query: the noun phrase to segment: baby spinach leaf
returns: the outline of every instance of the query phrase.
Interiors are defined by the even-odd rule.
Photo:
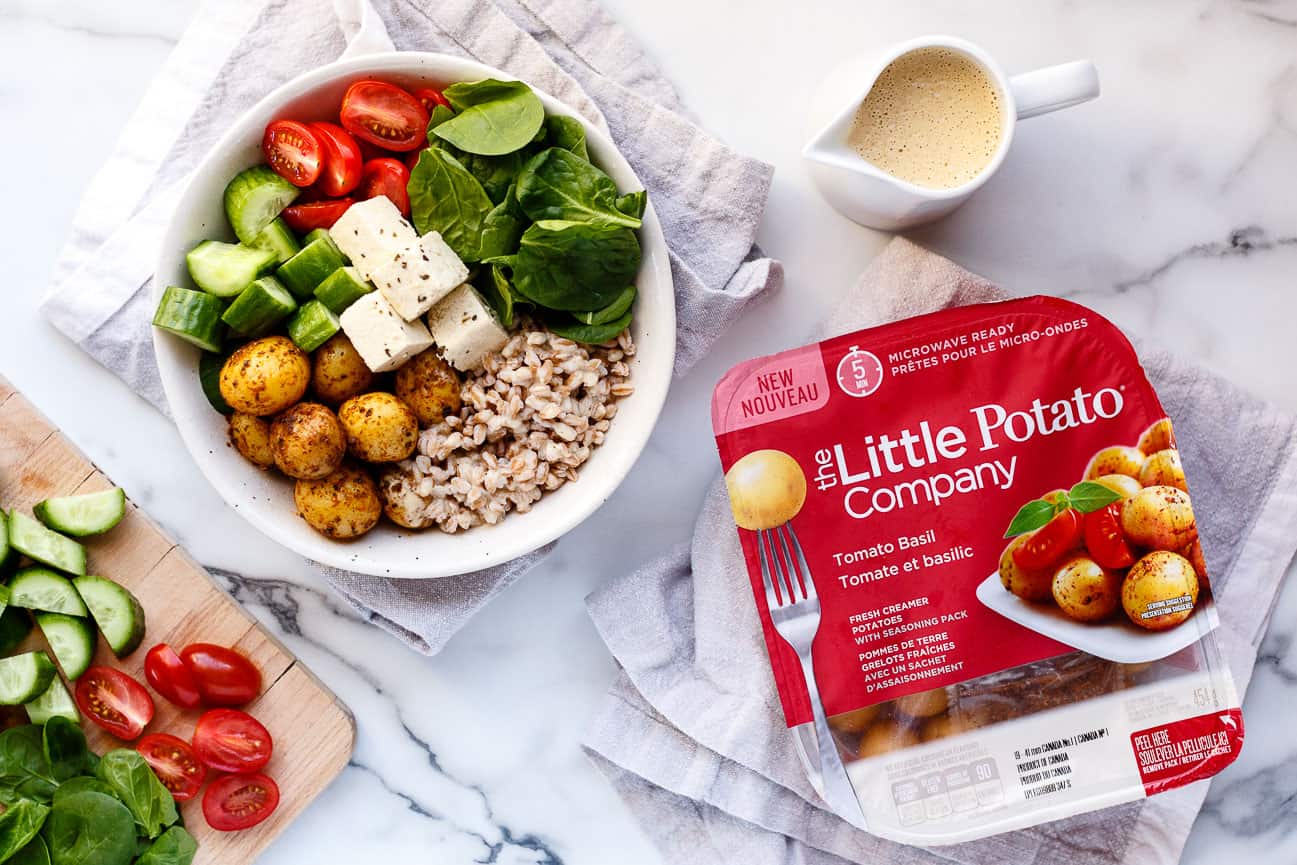
[[[43,838],[48,848],[52,865],[129,865],[135,853],[136,843],[135,823],[127,807],[115,798],[96,792],[86,791],[62,798],[51,809],[43,830]]]
[[[488,156],[496,156],[522,149],[535,137],[545,120],[543,105],[529,87],[521,82],[487,79],[482,81],[457,83],[445,89],[444,94],[458,114],[434,128],[434,135],[468,152]]]
[[[507,266],[500,263],[494,263],[478,278],[478,286],[482,294],[491,305],[503,326],[509,329],[515,324],[516,310],[522,307],[531,307],[531,303],[518,296],[505,271]]]
[[[68,780],[59,785],[53,796],[53,802],[57,803],[61,799],[67,796],[86,791],[99,792],[116,798],[116,793],[112,788],[97,778],[87,775],[83,775]]]
[[[142,853],[136,861],[134,865],[190,865],[197,851],[197,844],[191,835],[184,829],[178,826],[173,826],[167,830]]]
[[[478,155],[464,152],[447,144],[446,149],[477,179],[492,202],[501,202],[514,182],[523,165],[523,154],[518,152],[495,157]]]
[[[444,105],[438,104],[432,110],[427,128],[427,135],[430,142],[433,142],[433,130],[442,123],[454,117],[454,111],[450,108]]]
[[[27,725],[8,729],[0,734],[0,802],[11,804],[23,798],[45,803],[50,801],[58,784],[44,751],[41,726]]]
[[[580,343],[599,344],[615,339],[631,322],[632,316],[628,310],[622,317],[607,323],[594,325],[581,323],[570,316],[552,313],[545,316],[544,321],[547,328],[557,335]]]
[[[631,192],[617,198],[615,204],[616,208],[623,213],[641,219],[647,206],[647,191],[641,190],[636,192]]]
[[[518,201],[525,214],[535,220],[567,220],[639,228],[641,224],[639,217],[626,214],[616,208],[617,186],[610,177],[592,164],[561,148],[552,147],[529,160],[519,175],[517,182]]]
[[[10,858],[7,865],[51,865],[49,851],[43,839],[39,836],[32,839],[29,843]]]
[[[43,752],[51,767],[51,774],[58,782],[63,782],[89,771],[89,751],[84,733],[79,725],[62,716],[54,716],[45,723],[43,730]]]
[[[178,817],[175,801],[141,755],[132,749],[116,749],[103,755],[97,770],[98,778],[109,786],[117,797],[127,807],[142,835],[152,838],[157,837],[164,828],[175,823]]]
[[[600,325],[612,322],[624,316],[631,308],[637,294],[636,286],[629,285],[622,291],[612,303],[599,310],[584,312],[578,312],[574,316],[580,323],[588,325]]]
[[[511,254],[516,251],[527,221],[518,206],[512,185],[500,203],[488,213],[483,222],[478,254],[480,259],[487,259]]]
[[[568,221],[544,220],[535,223],[524,232],[513,265],[513,281],[520,294],[541,306],[559,310],[580,311],[602,308],[612,302],[633,280],[642,257],[634,231],[621,226]]]
[[[42,804],[26,800],[21,800],[9,806],[0,817],[0,863],[8,860],[25,847],[38,835],[50,812],[50,808]]]
[[[547,140],[552,146],[564,149],[585,160],[589,160],[585,128],[581,122],[575,118],[561,115],[546,116],[545,127],[548,133]]]
[[[435,229],[462,260],[471,262],[479,259],[483,221],[494,206],[479,183],[458,160],[440,148],[432,147],[423,151],[412,173],[408,186],[413,224],[421,235]]]

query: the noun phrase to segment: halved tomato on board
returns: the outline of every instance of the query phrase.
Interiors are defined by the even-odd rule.
[[[208,767],[219,771],[235,773],[256,772],[267,764],[273,754],[273,741],[269,733],[261,723],[247,713],[233,709],[212,709],[200,716],[193,735],[193,749],[198,758]]]
[[[198,759],[189,743],[175,736],[167,734],[150,734],[140,739],[135,747],[176,801],[186,801],[197,796],[208,770]]]
[[[331,228],[353,203],[355,199],[347,198],[319,201],[292,205],[284,209],[281,214],[288,226],[301,235],[317,228]]]
[[[321,144],[323,156],[323,165],[317,186],[326,197],[335,197],[347,194],[360,183],[363,161],[360,147],[351,134],[336,124],[324,122],[310,123],[310,128],[315,132]]]
[[[1125,537],[1120,521],[1120,503],[1115,503],[1084,515],[1084,544],[1092,559],[1102,567],[1110,569],[1122,569],[1131,566],[1135,561],[1135,555]]]
[[[175,705],[185,708],[193,708],[200,705],[202,696],[197,681],[189,668],[175,651],[168,644],[162,643],[150,649],[145,658],[144,672],[146,680],[159,694]]]
[[[320,175],[323,155],[320,142],[315,133],[303,123],[290,120],[276,120],[267,125],[263,135],[262,150],[267,162],[274,171],[298,187],[311,186]]]
[[[418,149],[425,140],[429,113],[414,95],[390,83],[368,80],[352,83],[344,95],[340,111],[340,123],[347,131],[361,139],[389,150],[403,152]]]
[[[358,193],[359,197],[365,200],[382,195],[387,196],[405,217],[410,215],[410,203],[408,189],[410,170],[401,161],[394,158],[378,158],[364,164],[363,177]]]
[[[219,831],[236,831],[254,826],[268,818],[279,804],[280,794],[276,783],[266,775],[260,774],[228,775],[218,778],[209,785],[202,802],[204,816],[210,826]]]
[[[81,713],[119,739],[130,741],[136,739],[153,717],[155,709],[153,701],[145,688],[129,676],[117,670],[102,666],[92,666],[76,681],[75,698]]]
[[[1047,524],[1033,532],[1023,544],[1014,549],[1012,554],[1015,562],[1025,570],[1039,570],[1054,564],[1076,546],[1081,537],[1082,527],[1082,516],[1076,509],[1069,508],[1055,515]]]

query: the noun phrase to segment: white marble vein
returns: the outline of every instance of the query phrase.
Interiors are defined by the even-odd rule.
[[[1297,411],[1297,341],[1290,335],[1297,307],[1297,4],[1291,0],[1188,0],[1182,3],[1002,3],[751,0],[739,16],[725,3],[606,1],[672,75],[693,111],[728,141],[777,165],[761,242],[788,265],[785,293],[753,311],[689,378],[676,384],[657,434],[634,473],[603,510],[566,539],[552,559],[494,603],[436,659],[420,658],[363,621],[313,579],[303,562],[262,538],[223,505],[199,475],[168,424],[44,324],[34,312],[78,197],[194,9],[197,0],[0,0],[0,163],[6,165],[6,207],[0,211],[0,253],[7,265],[0,317],[0,371],[19,386],[353,708],[361,731],[353,764],[259,861],[265,865],[342,861],[544,863],[649,865],[660,858],[579,750],[581,730],[614,671],[580,603],[589,590],[686,537],[715,461],[706,409],[711,385],[732,362],[799,342],[887,238],[844,221],[816,197],[800,167],[801,110],[827,67],[861,50],[925,32],[950,32],[981,42],[1012,72],[1088,55],[1100,65],[1105,95],[1096,103],[1022,124],[1004,170],[966,208],[915,238],[1020,293],[1056,292],[1094,306],[1133,332],[1209,364],[1262,395]],[[1186,852],[1186,865],[1244,858],[1297,861],[1297,747],[1288,721],[1297,705],[1297,589],[1281,597],[1245,707],[1247,738],[1242,757],[1215,782]]]

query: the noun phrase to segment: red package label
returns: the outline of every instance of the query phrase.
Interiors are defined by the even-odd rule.
[[[1236,758],[1241,748],[1244,734],[1241,710],[1235,709],[1202,715],[1135,732],[1129,737],[1147,795],[1152,795],[1215,775]]]

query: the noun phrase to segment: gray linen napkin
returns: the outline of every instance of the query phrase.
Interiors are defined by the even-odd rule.
[[[784,723],[720,472],[701,509],[692,544],[594,593],[587,603],[594,622],[622,669],[584,740],[588,752],[674,863],[741,862],[745,865],[875,863],[898,865],[1033,863],[1056,865],[1160,865],[1177,861],[1208,786],[1199,783],[1141,801],[971,843],[929,849],[899,845],[859,832],[824,809],[803,773]],[[1245,690],[1282,575],[1297,549],[1297,421],[1212,375],[1158,352],[1144,351],[1140,357],[1176,427],[1202,525],[1222,626],[1218,631],[1239,690]],[[1005,298],[996,286],[903,239],[894,239],[845,297],[820,337],[952,306]]]
[[[150,345],[150,277],[162,234],[189,173],[234,119],[270,90],[305,71],[344,56],[392,49],[440,51],[469,57],[500,68],[558,97],[612,136],[649,191],[670,248],[678,317],[676,372],[681,375],[698,360],[751,300],[782,281],[781,268],[753,245],[771,180],[771,166],[729,150],[688,119],[672,86],[625,32],[589,0],[208,0],[129,123],[114,154],[90,186],[55,272],[55,286],[41,309],[54,324],[160,410],[167,411]],[[322,567],[325,578],[357,609],[422,652],[435,653],[477,610],[543,558],[549,548],[479,573],[436,580],[389,580]]]

